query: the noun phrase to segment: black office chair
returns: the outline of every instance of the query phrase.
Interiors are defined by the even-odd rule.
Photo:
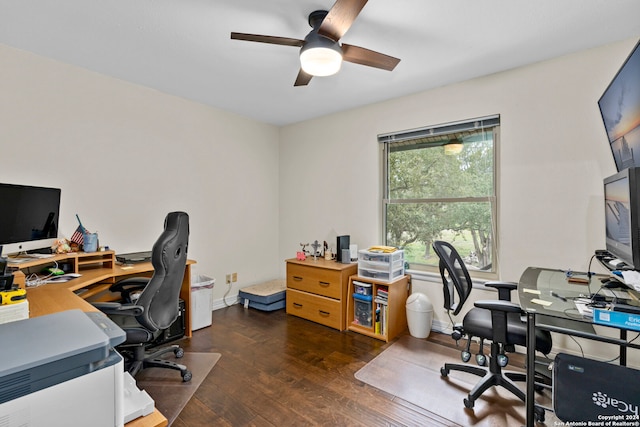
[[[453,338],[457,341],[466,335],[468,340],[465,349],[462,353],[462,359],[465,363],[471,358],[470,349],[471,338],[476,337],[480,339],[480,349],[476,359],[478,365],[485,366],[487,361],[483,351],[484,340],[492,341],[488,368],[468,365],[446,363],[441,370],[441,375],[446,378],[451,370],[466,372],[482,377],[464,400],[465,407],[473,408],[475,402],[483,392],[493,386],[502,386],[515,395],[524,402],[526,394],[512,381],[526,381],[526,374],[518,372],[502,371],[508,362],[507,352],[515,352],[515,345],[526,346],[526,322],[522,318],[522,311],[520,306],[511,302],[510,293],[518,287],[514,282],[485,282],[485,286],[497,289],[499,300],[487,300],[474,302],[474,307],[465,314],[462,325],[454,324]],[[456,315],[460,312],[472,289],[472,281],[463,260],[452,245],[443,241],[435,241],[432,246],[440,260],[439,267],[443,282],[444,304],[449,316]],[[547,331],[536,331],[536,349],[546,355],[551,351],[552,345],[551,334]],[[536,420],[544,421],[544,409],[536,407]]]
[[[110,291],[120,293],[121,302],[111,302],[93,303],[96,307],[105,313],[126,332],[126,341],[116,348],[125,359],[125,367],[133,377],[141,370],[148,367],[168,368],[180,371],[184,382],[191,380],[192,375],[186,366],[158,357],[172,351],[176,358],[181,358],[185,352],[177,345],[147,351],[147,347],[159,337],[163,330],[172,325],[179,315],[179,295],[183,280],[186,265],[189,233],[189,216],[183,212],[171,212],[165,217],[164,230],[153,246],[151,261],[155,270],[151,278],[142,277],[125,279],[111,286]]]

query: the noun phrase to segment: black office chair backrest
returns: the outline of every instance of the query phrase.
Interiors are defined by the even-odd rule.
[[[154,332],[159,329],[166,329],[175,321],[179,313],[179,295],[183,280],[186,266],[189,235],[189,218],[186,212],[171,212],[165,217],[164,230],[153,246],[151,259],[154,270],[153,275],[137,301],[137,305],[144,306],[144,312],[137,318],[138,322],[146,328]]]
[[[444,304],[446,310],[452,311],[454,315],[458,314],[469,295],[472,289],[472,282],[467,269],[462,259],[457,251],[450,243],[443,241],[436,241],[431,245],[440,259],[439,266],[440,272],[443,282]],[[456,295],[459,300],[456,302]]]

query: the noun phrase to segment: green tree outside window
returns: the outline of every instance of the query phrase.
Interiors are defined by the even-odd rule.
[[[445,240],[451,242],[461,254],[470,270],[485,272],[490,275],[496,271],[495,224],[496,201],[495,180],[495,144],[498,128],[497,124],[486,128],[443,132],[435,136],[385,143],[384,151],[385,165],[385,198],[383,202],[385,221],[385,244],[403,248],[411,269],[437,268],[438,259],[431,251],[431,243],[435,240]],[[451,142],[462,143],[462,151],[448,155],[444,147]]]

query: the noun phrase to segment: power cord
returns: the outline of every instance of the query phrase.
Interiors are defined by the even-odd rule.
[[[227,290],[223,296],[223,303],[224,303],[226,307],[231,307],[233,304],[232,305],[228,304],[226,300],[227,296],[231,290],[232,288],[232,283],[233,282],[229,281]]]
[[[51,273],[45,276],[41,276],[36,273],[31,273],[25,277],[25,283],[26,287],[37,287],[47,283],[47,280],[53,277],[55,275]],[[59,267],[57,261],[53,260],[54,266],[53,268],[58,269]]]
[[[618,356],[612,359],[603,361],[605,363],[609,363],[617,361],[620,357],[619,354]],[[640,337],[640,333],[638,333],[632,340],[628,341],[628,343],[632,343],[637,339]]]

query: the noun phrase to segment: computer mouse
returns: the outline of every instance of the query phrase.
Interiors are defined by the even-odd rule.
[[[621,288],[626,286],[621,282],[617,280],[610,280],[603,283],[602,286],[609,289],[617,288]]]

